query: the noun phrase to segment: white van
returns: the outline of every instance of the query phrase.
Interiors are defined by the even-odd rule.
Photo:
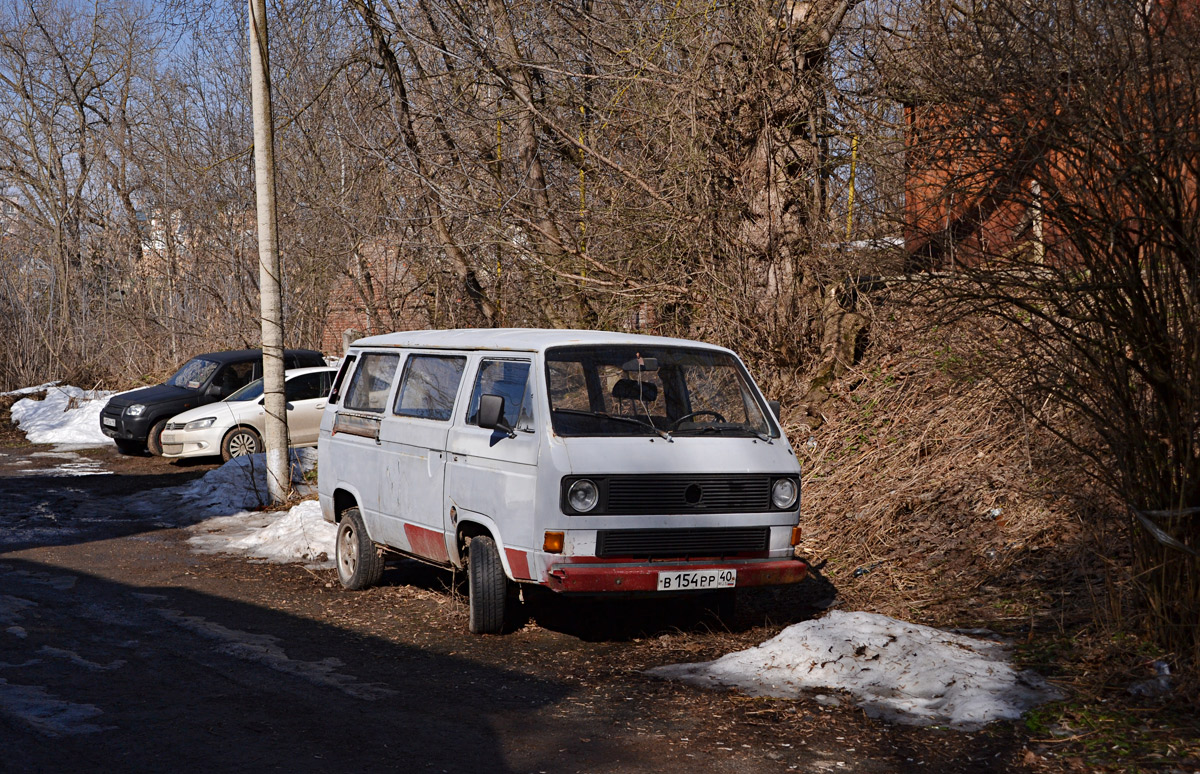
[[[378,582],[387,551],[449,568],[467,568],[471,632],[499,633],[523,586],[535,585],[568,595],[670,595],[800,582],[809,568],[793,554],[799,535],[800,465],[777,420],[778,404],[765,400],[738,357],[728,349],[686,340],[593,331],[510,329],[400,332],[361,339],[352,344],[335,379],[321,426],[318,447],[319,497],[324,519],[337,524],[336,560],[341,584],[355,590]]]

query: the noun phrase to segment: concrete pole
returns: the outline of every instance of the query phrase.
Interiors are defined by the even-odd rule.
[[[256,193],[259,252],[259,276],[262,336],[265,421],[265,442],[268,494],[273,503],[284,501],[290,488],[290,479],[284,386],[283,339],[280,268],[277,240],[275,183],[275,165],[273,151],[273,122],[271,105],[266,7],[265,0],[249,0],[249,28]]]

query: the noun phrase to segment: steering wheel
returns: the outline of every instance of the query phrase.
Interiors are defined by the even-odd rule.
[[[674,430],[686,420],[699,416],[711,416],[716,418],[719,422],[724,423],[728,420],[718,412],[714,411],[702,410],[687,414],[677,419],[670,424],[669,430]]]

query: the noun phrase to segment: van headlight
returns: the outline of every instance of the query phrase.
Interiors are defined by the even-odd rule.
[[[568,489],[567,498],[569,505],[577,512],[584,513],[592,510],[597,504],[599,497],[599,491],[597,485],[589,479],[580,479],[571,483]]]
[[[198,430],[207,428],[213,425],[215,421],[215,417],[207,417],[186,423],[183,428],[186,431]]]
[[[796,503],[798,495],[798,485],[795,479],[789,478],[779,478],[774,481],[771,492],[771,499],[772,503],[777,509],[784,510],[790,509]]]
[[[143,414],[146,407],[142,404],[135,404],[126,408],[125,412],[128,416],[137,417]]]

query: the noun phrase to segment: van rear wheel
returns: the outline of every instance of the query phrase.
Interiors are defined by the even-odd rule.
[[[491,537],[484,535],[471,538],[468,550],[469,631],[475,634],[496,634],[502,632],[509,596],[509,582],[505,574],[495,542]]]
[[[358,508],[353,506],[345,511],[338,525],[336,540],[336,563],[339,580],[344,587],[351,590],[360,590],[376,584],[381,578],[384,566],[384,560],[369,537]]]

